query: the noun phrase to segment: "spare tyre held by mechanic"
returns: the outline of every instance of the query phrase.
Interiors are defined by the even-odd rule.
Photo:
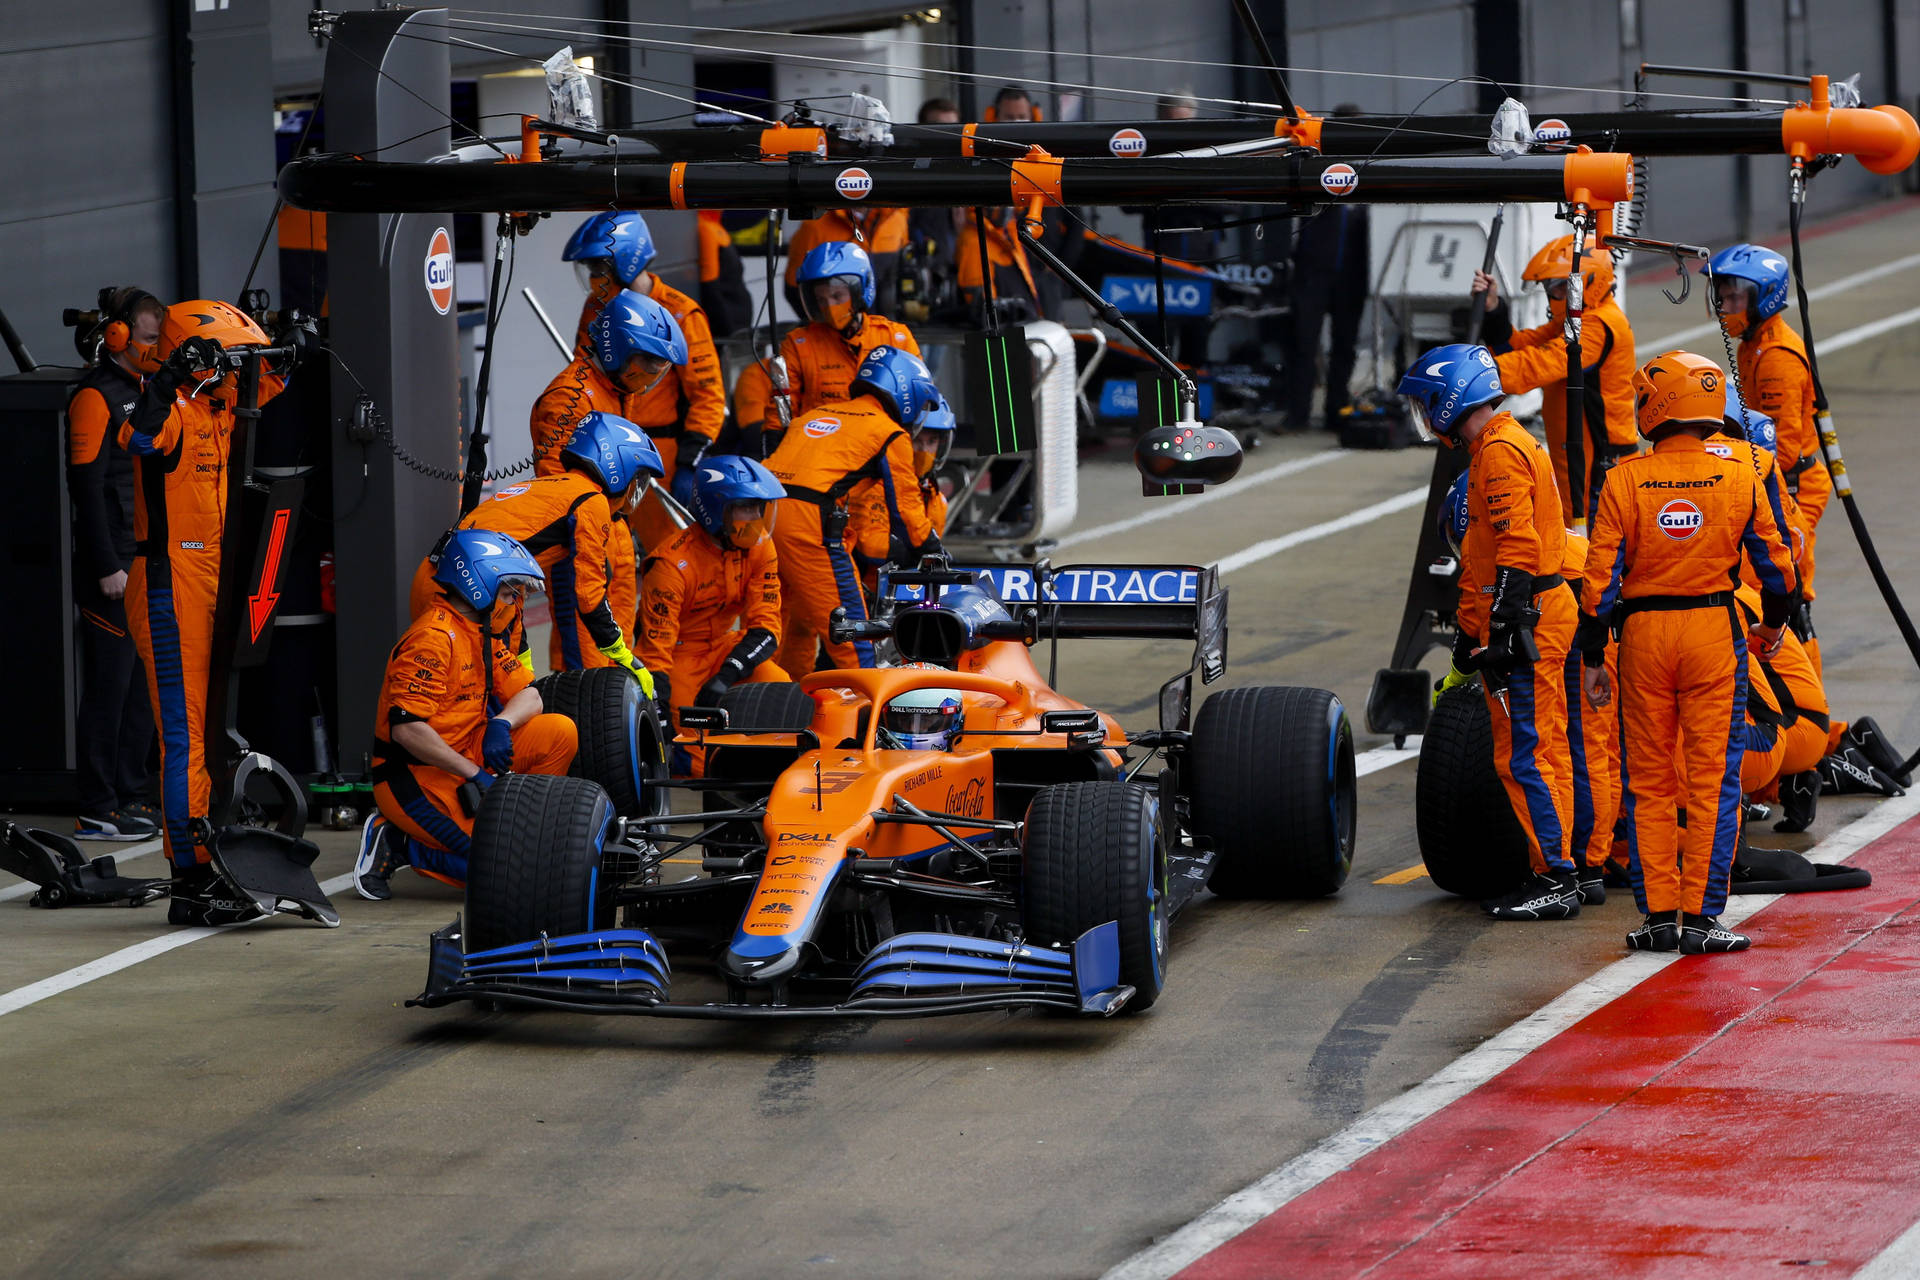
[[[643,568],[639,630],[639,656],[655,674],[656,695],[668,725],[677,725],[680,707],[714,705],[735,683],[782,682],[790,678],[774,660],[780,642],[782,602],[777,553],[768,529],[786,492],[764,465],[741,456],[708,454],[695,475],[690,510],[698,522],[650,553]]]
[[[1741,244],[1717,252],[1706,265],[1714,277],[1717,299],[1727,332],[1739,340],[1737,355],[1741,387],[1749,407],[1774,421],[1777,460],[1787,491],[1799,508],[1805,545],[1800,555],[1800,599],[1790,622],[1818,668],[1820,663],[1819,643],[1811,621],[1818,527],[1832,496],[1832,480],[1821,453],[1815,419],[1812,374],[1805,343],[1785,320],[1791,272],[1785,257],[1762,245]]]
[[[243,903],[236,913],[220,893],[208,850],[193,836],[194,824],[210,817],[212,782],[206,763],[206,707],[227,500],[227,469],[239,375],[225,358],[231,349],[268,345],[268,336],[251,318],[227,302],[196,299],[167,307],[154,355],[162,362],[119,431],[120,444],[135,456],[135,555],[125,594],[129,627],[144,665],[159,732],[162,809],[167,850],[173,877],[169,923],[196,925],[228,923],[258,914]],[[262,369],[257,400],[263,406],[286,386],[282,374]]]
[[[486,529],[461,529],[450,535],[433,573],[442,590],[438,599],[409,625],[390,656],[377,709],[371,771],[381,821],[368,820],[355,870],[356,890],[375,901],[391,896],[386,879],[402,865],[454,885],[464,885],[473,824],[481,793],[507,771],[565,775],[577,750],[577,729],[567,716],[544,712],[542,697],[506,635],[488,625],[499,603],[543,586],[542,568],[527,549],[511,537]]]
[[[1493,277],[1476,271],[1473,289],[1484,294],[1489,311],[1485,335],[1495,355],[1502,386],[1512,395],[1540,388],[1544,393],[1541,413],[1563,511],[1577,531],[1585,532],[1606,471],[1620,459],[1638,452],[1639,441],[1634,422],[1632,381],[1636,363],[1633,332],[1615,296],[1616,279],[1611,255],[1604,249],[1590,248],[1582,260],[1583,302],[1581,353],[1583,373],[1583,434],[1571,442],[1567,437],[1566,389],[1567,359],[1563,341],[1573,237],[1558,237],[1538,251],[1523,270],[1523,280],[1541,284],[1549,300],[1549,321],[1530,330],[1513,330]]]
[[[1564,578],[1565,528],[1547,453],[1511,416],[1497,409],[1504,394],[1493,356],[1482,345],[1452,344],[1431,349],[1404,376],[1398,388],[1421,431],[1449,446],[1469,449],[1468,525],[1464,542],[1454,668],[1481,671],[1493,727],[1495,763],[1527,840],[1533,875],[1509,894],[1482,904],[1497,919],[1526,920],[1564,919],[1579,914],[1579,883],[1567,844],[1572,808],[1564,667],[1578,615]]]
[[[1634,892],[1646,920],[1626,937],[1629,949],[1698,953],[1743,950],[1751,939],[1720,927],[1742,818],[1740,773],[1746,735],[1748,629],[1733,597],[1743,553],[1750,557],[1762,583],[1763,619],[1749,633],[1764,657],[1777,650],[1796,587],[1795,570],[1761,482],[1749,460],[1717,457],[1705,443],[1721,426],[1725,374],[1712,360],[1678,350],[1650,360],[1636,376],[1637,421],[1654,450],[1619,463],[1604,484],[1585,572],[1577,643],[1586,666],[1582,684],[1590,705],[1603,706],[1613,697],[1613,681],[1603,669],[1607,632],[1618,612],[1624,786]],[[1689,819],[1683,836],[1676,817],[1683,806]]]
[[[543,569],[552,618],[550,665],[554,671],[610,665],[626,668],[652,697],[652,679],[630,646],[632,617],[623,620],[615,614],[610,566],[620,551],[631,555],[631,539],[620,518],[635,509],[647,482],[664,474],[654,443],[633,422],[597,411],[586,415],[561,453],[564,471],[507,486],[468,515],[459,528],[489,530],[513,537],[533,554]],[[439,593],[434,578],[438,549],[417,568],[409,599],[416,618]]]
[[[783,604],[783,639],[776,662],[795,678],[811,673],[834,608],[844,606],[850,619],[865,619],[867,612],[860,577],[847,543],[847,497],[863,479],[880,481],[891,535],[899,537],[912,559],[940,549],[940,540],[929,519],[915,468],[913,434],[942,398],[924,363],[912,353],[884,346],[869,353],[855,374],[847,400],[828,404],[799,418],[766,465],[785,491],[772,532],[778,554]],[[830,664],[838,668],[875,666],[872,642],[839,643],[826,641]]]
[[[652,387],[627,396],[621,413],[654,439],[675,495],[685,501],[678,467],[695,464],[719,436],[726,413],[726,388],[706,312],[693,298],[670,286],[650,268],[657,252],[644,216],[632,211],[607,211],[590,216],[572,233],[562,258],[575,263],[587,293],[576,333],[576,356],[591,345],[590,325],[608,301],[623,290],[656,302],[672,316],[684,338],[688,356]]]
[[[907,326],[871,312],[876,293],[874,272],[867,253],[856,244],[837,241],[818,245],[806,254],[797,272],[801,312],[809,322],[784,336],[780,351],[788,387],[786,399],[789,418],[796,418],[821,406],[846,399],[859,366],[871,351],[884,345],[919,355],[921,350]],[[778,446],[783,428],[769,362],[756,359],[744,368],[734,390],[735,419],[742,431],[741,454],[766,457]]]

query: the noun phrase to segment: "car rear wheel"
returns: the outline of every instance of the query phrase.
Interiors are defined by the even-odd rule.
[[[1433,708],[1421,744],[1415,792],[1416,830],[1423,861],[1435,885],[1446,892],[1478,900],[1497,897],[1521,883],[1529,875],[1530,861],[1525,837],[1494,764],[1492,719],[1478,679],[1445,692]]]
[[[661,817],[668,811],[669,793],[655,784],[668,776],[665,740],[655,709],[628,672],[615,666],[552,673],[535,681],[547,710],[568,716],[577,724],[579,746],[569,774],[598,783],[607,793],[619,814],[630,817]]]
[[[603,852],[615,811],[604,789],[585,779],[513,773],[496,781],[484,795],[476,818],[469,856],[463,931],[468,954],[510,944],[610,927],[614,914],[600,875]]]
[[[1163,986],[1167,955],[1168,855],[1161,828],[1158,800],[1149,787],[1119,782],[1084,782],[1053,786],[1038,792],[1027,810],[1024,839],[1022,916],[1028,939],[1041,944],[1070,944],[1089,929],[1111,921],[1119,924],[1121,982],[1136,989],[1123,1011],[1146,1010],[1157,1000]]]
[[[1357,785],[1351,724],[1340,700],[1328,690],[1299,687],[1254,687],[1222,690],[1200,707],[1192,734],[1192,815],[1195,832],[1209,840],[1218,856],[1208,884],[1215,893],[1228,897],[1303,898],[1328,896],[1341,888],[1352,866],[1357,811]]]

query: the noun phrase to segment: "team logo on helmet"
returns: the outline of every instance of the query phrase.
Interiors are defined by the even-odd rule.
[[[1539,143],[1565,143],[1571,139],[1572,131],[1565,121],[1557,118],[1548,118],[1534,128],[1534,142]]]
[[[1656,517],[1657,524],[1666,536],[1676,541],[1683,541],[1695,535],[1705,523],[1703,513],[1697,505],[1687,499],[1673,499],[1661,507]]]
[[[838,417],[828,417],[814,418],[805,423],[803,429],[806,435],[813,438],[823,438],[831,435],[838,431],[842,425]]]
[[[835,179],[835,189],[847,200],[862,200],[873,190],[873,177],[863,168],[853,167],[843,170]]]
[[[1118,130],[1112,134],[1108,143],[1110,153],[1116,157],[1133,158],[1144,155],[1148,145],[1145,135],[1137,129],[1129,127]]]
[[[440,315],[447,315],[452,308],[454,297],[454,261],[452,245],[448,232],[444,227],[438,227],[430,239],[424,264],[424,281],[429,300]]]
[[[1319,183],[1327,193],[1336,197],[1344,197],[1356,190],[1359,184],[1359,175],[1352,166],[1344,163],[1334,163],[1321,172]]]

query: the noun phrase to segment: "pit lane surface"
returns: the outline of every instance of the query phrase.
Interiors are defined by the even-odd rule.
[[[1362,778],[1358,856],[1347,888],[1326,902],[1267,904],[1200,900],[1176,926],[1167,996],[1149,1015],[1094,1023],[1011,1015],[781,1027],[405,1010],[424,978],[426,933],[453,917],[457,894],[404,877],[391,904],[340,894],[341,930],[277,923],[227,931],[0,1015],[0,1066],[5,1072],[0,1273],[66,1276],[393,1274],[741,1275],[1095,1275],[1434,1071],[1618,957],[1632,904],[1618,900],[1562,926],[1499,926],[1421,879],[1375,884],[1419,862],[1410,817],[1414,770],[1402,764]],[[1235,553],[1354,516],[1425,484],[1426,454],[1346,455],[1255,485],[1263,469],[1319,454],[1320,437],[1271,441],[1218,502],[1069,546],[1055,561],[1228,560],[1232,593],[1229,684],[1312,683],[1336,689],[1356,717],[1397,624],[1419,508],[1413,504],[1257,559]],[[1920,534],[1911,428],[1920,328],[1902,326],[1835,352],[1823,363],[1857,486],[1896,581],[1920,598],[1905,552]],[[1836,510],[1823,527],[1818,618],[1836,711],[1872,713],[1902,746],[1920,742],[1919,684]],[[167,932],[155,909],[38,912],[0,901],[0,987],[14,991]],[[1098,640],[1062,650],[1061,688],[1145,727],[1159,680],[1186,659],[1182,646]],[[1911,205],[1875,222],[1807,243],[1815,285],[1901,257],[1920,225]],[[1909,309],[1919,269],[1872,279],[1815,305],[1819,335],[1830,339]],[[1082,469],[1083,526],[1113,523],[1151,511],[1118,457]],[[1700,314],[1669,309],[1652,286],[1634,289],[1630,306],[1648,356]],[[323,879],[349,868],[351,838],[321,832]],[[1872,805],[1829,799],[1807,845]]]

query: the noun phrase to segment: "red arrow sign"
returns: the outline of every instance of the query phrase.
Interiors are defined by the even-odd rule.
[[[288,508],[275,511],[262,571],[258,585],[260,589],[249,598],[249,602],[252,642],[257,644],[278,603],[279,593],[274,589],[291,513]]]

